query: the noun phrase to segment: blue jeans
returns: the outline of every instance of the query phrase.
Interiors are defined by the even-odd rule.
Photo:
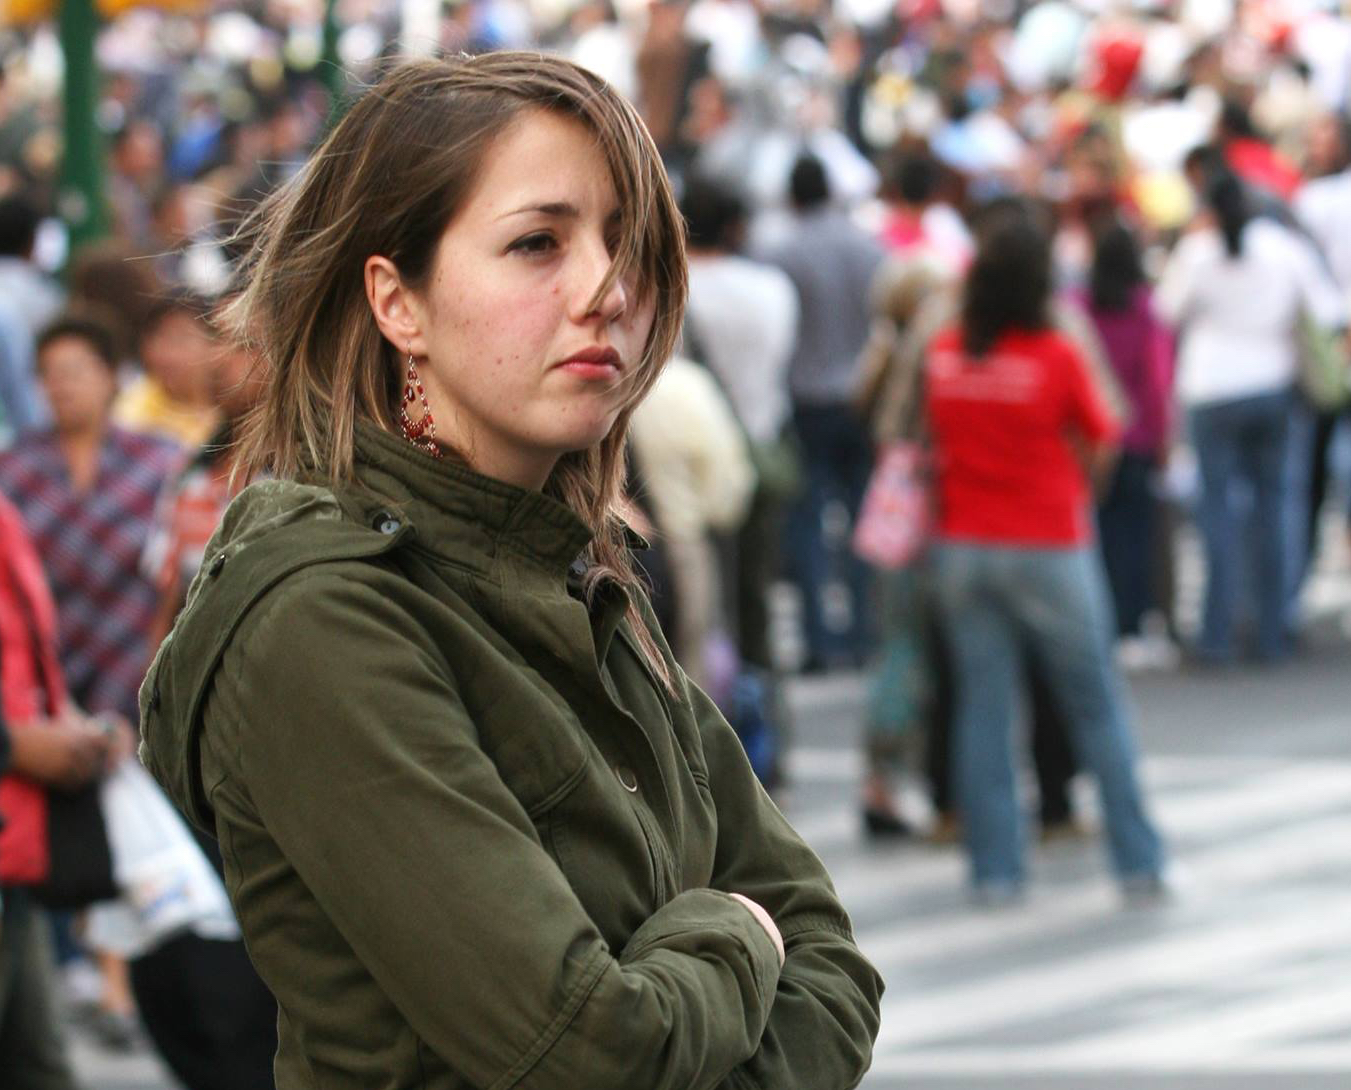
[[[1206,405],[1191,410],[1191,432],[1200,470],[1202,489],[1198,518],[1205,548],[1207,577],[1199,653],[1220,662],[1233,656],[1235,618],[1244,583],[1244,563],[1251,555],[1257,653],[1267,659],[1281,658],[1286,648],[1286,614],[1293,565],[1290,503],[1285,490],[1294,398],[1284,391]],[[1252,509],[1245,533],[1242,508],[1244,490],[1251,496]]]
[[[1025,548],[948,543],[937,548],[937,592],[954,658],[957,696],[954,766],[973,883],[977,887],[1019,886],[1024,878],[1024,818],[1017,797],[1013,734],[1023,647],[1033,655],[1064,717],[1078,760],[1097,780],[1113,869],[1121,879],[1158,876],[1163,862],[1162,842],[1146,814],[1136,778],[1136,756],[1124,690],[1112,660],[1115,626],[1109,593],[1095,547]]]
[[[815,660],[862,657],[872,649],[871,618],[869,614],[871,573],[867,565],[854,556],[846,541],[841,548],[832,549],[825,537],[822,518],[824,509],[831,500],[843,502],[851,521],[856,518],[872,467],[873,449],[867,428],[854,409],[847,405],[810,405],[798,403],[794,409],[794,426],[801,446],[805,490],[787,514],[786,545],[792,575],[803,595],[803,626],[808,655]],[[846,632],[832,630],[825,621],[822,594],[834,575],[846,584],[850,594],[851,622]]]
[[[1113,598],[1118,630],[1121,635],[1141,635],[1144,616],[1152,604],[1153,581],[1152,577],[1153,543],[1156,501],[1152,490],[1153,460],[1142,455],[1127,452],[1122,454],[1115,471],[1111,486],[1098,509],[1098,524],[1101,552]]]

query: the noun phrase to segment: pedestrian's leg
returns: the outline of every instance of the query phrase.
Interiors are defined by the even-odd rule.
[[[1067,826],[1073,820],[1073,807],[1070,789],[1077,767],[1069,739],[1067,726],[1036,656],[1028,654],[1023,665],[1029,696],[1032,750],[1039,795],[1039,820],[1044,832]]]
[[[1202,483],[1199,516],[1207,569],[1202,629],[1197,648],[1202,657],[1216,661],[1228,659],[1232,653],[1232,634],[1239,565],[1243,552],[1237,539],[1239,522],[1232,493],[1238,468],[1240,440],[1236,431],[1232,406],[1219,405],[1193,410],[1192,430]]]
[[[945,633],[940,610],[930,587],[923,613],[926,660],[931,679],[931,691],[926,717],[926,769],[932,804],[941,824],[954,821],[957,813],[952,764],[953,723],[956,712],[955,683],[950,645]]]
[[[1319,523],[1331,476],[1330,453],[1340,413],[1319,412],[1315,419],[1311,456],[1309,507],[1305,538],[1306,547],[1305,568],[1311,567],[1317,556],[1319,541]]]
[[[903,764],[908,744],[919,729],[926,701],[927,689],[922,628],[917,606],[916,572],[908,571],[880,573],[878,582],[882,600],[882,650],[873,668],[865,724],[865,751],[868,763],[862,794],[863,817],[866,830],[873,835],[904,835],[910,831],[896,804],[894,781]]]
[[[1164,860],[1160,838],[1146,814],[1136,776],[1136,756],[1124,690],[1110,653],[1114,628],[1108,591],[1095,549],[1028,551],[1022,578],[1013,583],[1017,614],[1067,722],[1079,760],[1097,779],[1112,860],[1117,874],[1123,878],[1158,876]]]
[[[1304,529],[1306,493],[1290,480],[1291,446],[1301,444],[1293,435],[1291,414],[1293,398],[1286,394],[1255,401],[1244,454],[1253,494],[1256,565],[1254,584],[1257,597],[1257,655],[1268,661],[1282,658],[1287,648],[1287,622],[1290,618],[1290,574],[1303,552],[1301,541],[1297,551],[1289,529],[1293,523]],[[1307,458],[1300,457],[1300,464],[1307,468]]]
[[[1132,618],[1127,607],[1129,570],[1132,542],[1131,506],[1129,500],[1126,464],[1124,455],[1116,467],[1111,482],[1098,509],[1098,532],[1103,561],[1113,596],[1120,635],[1135,635],[1139,633],[1138,618]],[[1133,619],[1136,624],[1135,628],[1129,627]]]
[[[737,535],[735,552],[736,574],[735,584],[738,645],[743,663],[769,672],[774,669],[773,650],[770,644],[769,593],[777,568],[779,552],[780,516],[779,504],[761,489],[757,489],[744,522]]]
[[[4,914],[0,926],[0,1085],[7,1090],[74,1090],[78,1086],[69,1063],[58,1017],[52,953],[44,922],[26,891],[8,888],[4,892]]]
[[[148,1031],[162,1057],[188,1090],[251,1090],[272,1085],[272,1059],[276,1050],[276,1005],[249,962],[242,942],[220,942],[185,933],[169,940],[149,954],[131,962],[132,985]]]
[[[1150,598],[1161,612],[1167,636],[1176,643],[1181,642],[1176,609],[1177,587],[1175,549],[1178,527],[1183,519],[1178,507],[1173,501],[1155,498],[1153,507],[1154,527],[1151,543],[1147,546],[1151,554],[1151,577]]]
[[[1141,634],[1143,618],[1152,603],[1152,572],[1155,501],[1152,492],[1152,462],[1142,456],[1125,453],[1119,462],[1111,491],[1099,511],[1099,527],[1102,555],[1112,594],[1118,634],[1136,636]]]
[[[845,500],[851,528],[857,520],[874,462],[874,449],[867,426],[849,406],[840,408],[839,458],[841,490]],[[851,598],[851,624],[848,643],[850,653],[860,661],[866,659],[875,646],[878,620],[874,612],[874,573],[871,567],[845,546],[845,562]]]
[[[1001,897],[1016,893],[1024,881],[1022,814],[1017,795],[1013,747],[1013,705],[1017,688],[1019,653],[1015,631],[1001,608],[991,572],[1002,550],[944,545],[938,559],[938,595],[953,655],[956,690],[954,765],[973,888],[978,896]]]
[[[1269,438],[1269,428],[1274,425],[1281,431],[1283,448],[1280,523],[1284,527],[1283,558],[1286,630],[1294,630],[1298,618],[1296,606],[1306,573],[1310,542],[1309,533],[1312,482],[1313,454],[1316,427],[1314,413],[1301,396],[1287,391],[1258,403],[1253,407],[1267,416],[1264,422],[1254,421]],[[1254,484],[1254,508],[1260,517],[1261,501]],[[1259,439],[1257,447],[1265,446],[1265,441]],[[1259,619],[1259,645],[1261,640]]]
[[[804,490],[787,512],[785,542],[790,572],[801,593],[803,632],[808,663],[817,666],[826,665],[831,651],[830,633],[824,621],[822,593],[829,574],[829,558],[824,537],[822,519],[831,488],[829,452],[822,449],[825,437],[819,411],[812,407],[800,406],[795,411],[795,426],[802,442]]]

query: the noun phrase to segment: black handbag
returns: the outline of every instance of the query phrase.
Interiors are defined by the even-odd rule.
[[[48,791],[48,833],[50,864],[47,880],[32,890],[35,898],[49,910],[77,910],[97,902],[118,896],[100,798],[100,784],[95,782],[73,792]]]

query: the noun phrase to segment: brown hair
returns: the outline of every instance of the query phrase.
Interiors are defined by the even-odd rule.
[[[612,174],[621,217],[620,239],[611,268],[592,301],[598,303],[618,279],[635,272],[640,294],[655,295],[655,318],[642,359],[630,374],[630,399],[607,436],[596,447],[563,455],[542,490],[570,507],[593,531],[585,583],[588,598],[607,579],[633,590],[638,583],[621,523],[627,427],[634,407],[651,387],[679,338],[687,285],[683,227],[657,150],[634,109],[599,77],[561,58],[519,51],[401,64],[358,100],[295,179],[266,200],[240,228],[249,249],[238,280],[243,290],[221,315],[228,331],[268,360],[270,377],[260,406],[242,425],[240,470],[291,476],[307,465],[322,467],[335,481],[352,476],[355,422],[365,419],[393,431],[402,361],[377,328],[365,295],[363,266],[373,253],[388,257],[414,291],[425,286],[440,237],[471,191],[488,149],[510,123],[533,110],[550,110],[578,120],[592,132]],[[638,611],[629,614],[650,664],[670,687],[669,673]]]

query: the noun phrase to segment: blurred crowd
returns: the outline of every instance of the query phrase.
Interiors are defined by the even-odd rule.
[[[137,9],[106,24],[98,40],[108,236],[74,249],[62,224],[59,46],[50,24],[0,26],[0,612],[3,718],[13,736],[1,838],[0,1067],[21,1035],[32,1062],[64,1067],[39,1001],[16,1031],[14,980],[43,978],[23,846],[30,795],[85,788],[130,744],[140,677],[183,600],[224,507],[244,483],[231,473],[231,431],[256,398],[265,363],[221,338],[212,317],[231,292],[241,218],[303,167],[333,112],[398,55],[529,47],[561,52],[598,71],[638,104],[671,172],[689,228],[690,296],[683,348],[632,422],[633,521],[656,545],[644,558],[663,625],[686,668],[725,708],[764,781],[775,787],[790,732],[778,683],[785,673],[867,669],[872,685],[861,729],[868,762],[858,801],[866,834],[964,843],[977,895],[992,903],[1018,896],[1024,878],[1014,721],[1026,695],[1042,838],[1083,834],[1068,785],[1081,767],[1099,780],[1110,860],[1129,895],[1161,893],[1166,856],[1139,792],[1123,667],[1221,669],[1246,659],[1274,666],[1299,650],[1306,576],[1347,527],[1333,456],[1347,429],[1346,333],[1351,289],[1351,15],[1339,0],[434,0],[344,0],[336,6],[341,80],[324,66],[324,7],[313,0],[256,0],[183,14]],[[188,1087],[251,1085],[274,1037],[240,1048],[239,1025],[267,1025],[273,1014],[238,945],[187,935],[128,963],[81,943],[78,915],[57,915],[61,980],[110,1048],[133,1041],[137,1016]],[[878,566],[851,549],[863,505],[908,449],[938,507],[923,556]],[[1204,556],[1205,592],[1195,625],[1178,607],[1177,542],[1194,527]],[[923,829],[897,800],[904,777],[926,783],[934,817]],[[796,640],[783,637],[784,602],[794,603]]]

